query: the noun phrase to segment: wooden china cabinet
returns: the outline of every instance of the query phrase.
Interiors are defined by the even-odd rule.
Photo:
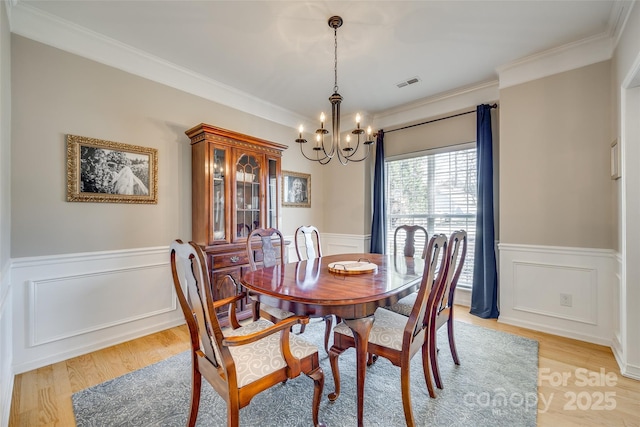
[[[214,297],[218,299],[235,294],[237,289],[225,277],[230,274],[237,279],[250,268],[246,252],[246,236],[257,227],[269,227],[280,228],[281,172],[281,153],[287,146],[206,124],[200,124],[184,132],[191,139],[192,157],[192,240],[203,247],[207,257]],[[242,319],[251,315],[250,300],[242,302],[239,315]],[[226,313],[219,313],[222,321]]]

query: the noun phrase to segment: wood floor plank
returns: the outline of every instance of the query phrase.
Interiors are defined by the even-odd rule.
[[[552,335],[475,317],[468,313],[468,308],[456,306],[455,313],[457,320],[537,340],[539,345],[538,427],[580,427],[605,426],[640,427],[640,412],[637,408],[640,400],[640,382],[621,375],[611,350],[607,347]],[[167,358],[189,349],[189,335],[186,326],[179,326],[128,342],[19,375],[15,377],[9,427],[42,426],[68,427],[75,425],[71,399],[72,393]],[[598,375],[602,368],[606,374],[615,375],[615,385],[580,385],[575,375]],[[611,410],[601,410],[591,409],[585,405],[588,396],[592,401],[605,392],[613,393],[612,400],[616,407]],[[548,375],[571,375],[564,384],[551,384]],[[580,395],[582,400],[580,408],[576,401]]]
[[[38,387],[37,369],[26,373],[21,377],[21,381],[19,407],[19,411],[23,413],[36,410],[38,405],[37,398],[37,385]]]
[[[104,377],[100,375],[99,371],[95,365],[91,354],[87,354],[67,360],[67,368],[69,375],[71,387],[74,392],[80,390],[87,388],[100,383],[104,381]]]

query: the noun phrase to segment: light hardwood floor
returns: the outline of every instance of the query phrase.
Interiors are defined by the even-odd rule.
[[[494,320],[484,320],[468,314],[468,308],[457,306],[455,314],[458,320],[534,339],[539,342],[539,374],[538,425],[551,427],[594,426],[640,426],[640,382],[621,376],[611,350],[605,347],[502,324]],[[9,426],[46,426],[67,427],[75,425],[70,395],[78,391],[154,363],[189,349],[188,333],[184,325],[18,375],[15,379]],[[519,404],[518,395],[511,399],[512,404]]]

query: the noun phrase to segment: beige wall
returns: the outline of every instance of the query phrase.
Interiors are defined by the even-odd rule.
[[[614,237],[612,203],[612,182],[610,178],[611,110],[610,62],[606,61],[504,89],[500,93],[500,242],[509,243],[592,248],[614,248]]]
[[[436,120],[443,117],[455,115],[475,109],[475,105],[471,107],[461,111],[455,111],[448,114],[394,127],[385,131],[385,156],[389,157],[397,155],[450,146],[463,143],[474,142],[476,138],[476,113],[471,113],[405,129],[389,132],[391,130],[427,121]]]
[[[296,131],[274,123],[82,58],[13,34],[12,43],[12,134],[11,257],[19,257],[162,246],[177,238],[187,239],[191,237],[190,146],[184,131],[199,123],[203,122],[288,145],[283,160],[283,169],[312,174],[312,204],[314,208],[324,206],[322,169],[302,160],[295,144]],[[158,205],[138,205],[66,202],[66,163],[65,134],[72,134],[156,148],[159,153]],[[314,209],[283,209],[283,233],[293,233],[297,225],[311,223],[324,227],[322,212]]]
[[[335,158],[325,167],[326,171],[324,175],[325,189],[325,232],[358,235],[369,235],[371,231],[371,185],[370,170],[375,153],[371,153],[366,161],[343,165]],[[371,146],[372,151],[376,148]]]

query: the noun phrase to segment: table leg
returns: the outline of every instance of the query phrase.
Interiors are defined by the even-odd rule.
[[[362,427],[363,425],[364,386],[366,373],[367,361],[367,352],[369,335],[373,325],[374,319],[374,315],[369,317],[354,319],[344,319],[344,322],[349,326],[353,333],[355,342],[357,369],[357,411],[358,427]]]

